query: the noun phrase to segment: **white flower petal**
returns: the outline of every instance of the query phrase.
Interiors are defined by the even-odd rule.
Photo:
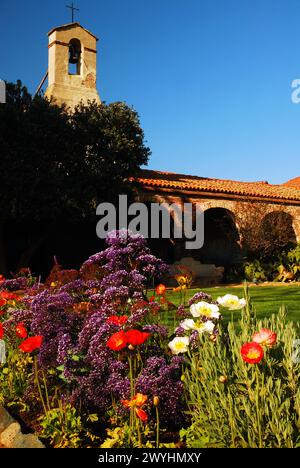
[[[230,294],[227,294],[222,297],[218,297],[217,301],[222,307],[227,308],[230,310],[239,310],[246,306],[246,301],[243,297],[241,300],[238,296]]]
[[[184,353],[188,351],[189,342],[189,338],[187,337],[175,337],[168,345],[171,350],[173,354],[177,355],[178,354]]]
[[[195,328],[195,321],[192,319],[186,319],[180,323],[180,327],[181,327],[185,330],[191,330]]]
[[[219,312],[219,308],[216,304],[212,304],[202,301],[192,305],[190,308],[191,313],[193,317],[197,317],[204,316],[208,318],[219,318],[220,314]]]

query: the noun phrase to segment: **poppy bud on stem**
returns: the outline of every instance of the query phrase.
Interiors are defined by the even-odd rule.
[[[224,384],[228,381],[228,377],[223,375],[222,374],[219,378],[219,382]]]

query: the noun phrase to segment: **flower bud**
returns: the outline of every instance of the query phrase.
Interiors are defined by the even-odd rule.
[[[228,378],[227,376],[221,375],[219,378],[219,382],[225,384],[227,382]]]
[[[159,405],[159,401],[160,401],[158,396],[154,396],[153,401],[154,406],[157,407]]]
[[[130,351],[134,351],[135,347],[133,345],[129,344],[128,347],[128,348]]]
[[[182,375],[180,380],[183,381],[185,380],[185,375]]]

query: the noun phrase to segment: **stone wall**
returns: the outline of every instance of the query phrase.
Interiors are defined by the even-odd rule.
[[[167,190],[159,192],[152,190],[144,190],[139,193],[138,197],[138,201],[148,203],[152,202],[174,204],[181,206],[185,203],[196,203],[200,205],[204,211],[214,208],[222,208],[231,213],[238,232],[240,231],[240,227],[243,222],[243,217],[247,216],[247,211],[251,205],[256,222],[261,223],[265,216],[273,212],[283,212],[288,214],[292,217],[293,228],[298,242],[300,242],[300,204],[294,203],[266,201],[259,199],[247,199],[235,196],[229,197],[216,195],[215,197],[206,195],[201,196],[196,194],[187,194],[173,193]],[[174,239],[175,258],[178,259],[186,254],[184,251],[184,241]]]
[[[20,424],[16,422],[2,406],[0,406],[0,448],[45,448],[38,438],[33,434],[24,434],[22,433]]]

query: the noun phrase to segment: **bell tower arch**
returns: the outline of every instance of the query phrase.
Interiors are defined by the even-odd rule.
[[[100,104],[100,99],[96,87],[97,63],[97,44],[98,38],[79,24],[75,22],[52,29],[48,34],[49,39],[48,52],[48,86],[44,95],[52,100],[55,104],[59,105],[66,104],[71,110],[82,101],[84,103],[95,100]]]

